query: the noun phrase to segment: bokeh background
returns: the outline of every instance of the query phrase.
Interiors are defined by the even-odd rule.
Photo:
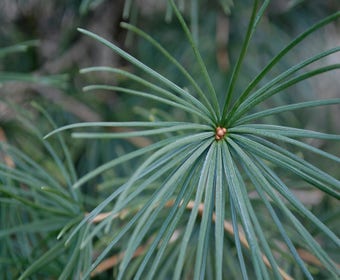
[[[166,46],[168,50],[193,72],[190,48],[180,27],[169,11],[166,1],[150,0],[125,1],[121,0],[65,0],[55,1],[33,0],[0,0],[0,47],[6,49],[14,45],[27,45],[25,50],[0,53],[0,126],[3,137],[38,156],[39,151],[34,140],[29,140],[27,128],[17,121],[18,113],[26,110],[39,130],[44,134],[51,130],[44,119],[31,105],[33,100],[46,109],[58,126],[82,121],[126,121],[135,119],[164,118],[170,113],[179,119],[185,117],[179,112],[169,112],[167,108],[154,108],[152,102],[113,92],[83,93],[82,88],[86,84],[99,83],[131,86],[131,81],[103,74],[79,75],[79,69],[92,66],[109,66],[122,68],[143,75],[107,48],[79,33],[76,28],[81,27],[94,32],[113,42],[134,55],[152,68],[186,87],[185,79],[148,43],[120,27],[120,22],[125,21],[135,24]],[[231,68],[237,57],[246,29],[251,9],[251,1],[235,1],[227,0],[205,1],[201,0],[195,11],[187,0],[177,2],[188,20],[197,29],[199,46],[217,91],[223,101]],[[299,1],[273,0],[254,37],[242,70],[242,75],[236,89],[240,91],[272,57],[295,37],[317,21],[340,9],[340,3],[335,0],[317,0]],[[333,71],[302,83],[271,99],[263,107],[312,99],[340,97],[340,71]],[[313,34],[286,56],[280,64],[268,75],[267,80],[291,66],[318,52],[340,45],[340,22],[336,21]],[[302,127],[335,133],[340,131],[340,106],[330,106],[327,110],[323,108],[286,113],[269,121],[276,122],[287,122],[296,127]],[[69,141],[81,174],[113,157],[115,152],[109,153],[98,150],[97,145],[112,150],[111,143]],[[314,145],[339,154],[338,147],[320,140],[314,140]],[[318,64],[340,63],[340,53],[328,57]],[[137,139],[132,145],[147,145],[147,139]]]

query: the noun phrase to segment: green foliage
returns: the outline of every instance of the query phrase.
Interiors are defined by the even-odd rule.
[[[314,76],[340,68],[338,63],[306,70],[307,66],[340,51],[339,47],[323,51],[290,67],[270,80],[265,80],[269,72],[282,61],[291,50],[316,31],[340,17],[338,12],[313,25],[285,47],[247,84],[243,84],[240,94],[238,84],[250,45],[269,2],[254,1],[253,7],[242,48],[224,92],[217,91],[197,44],[197,32],[189,29],[174,0],[168,2],[190,45],[194,63],[188,69],[157,41],[137,27],[124,22],[121,26],[145,40],[171,64],[186,82],[185,86],[170,79],[111,42],[85,29],[77,29],[82,33],[109,48],[140,71],[135,74],[119,68],[98,66],[80,70],[84,74],[103,72],[131,81],[131,87],[115,85],[97,84],[86,86],[84,91],[107,90],[127,94],[159,104],[159,115],[147,121],[77,123],[58,128],[43,109],[38,108],[54,130],[43,138],[40,131],[23,119],[35,135],[47,156],[52,172],[19,149],[1,143],[1,151],[14,161],[14,165],[0,163],[1,223],[1,267],[11,267],[5,273],[4,279],[39,277],[57,277],[61,279],[86,279],[99,273],[109,261],[114,279],[222,279],[230,277],[236,279],[322,279],[327,276],[336,279],[340,276],[333,252],[339,248],[340,240],[331,227],[330,219],[317,215],[299,200],[293,191],[294,185],[301,184],[306,192],[318,189],[334,205],[340,197],[340,181],[307,158],[311,153],[333,165],[339,165],[340,157],[311,145],[303,139],[320,139],[339,142],[340,135],[293,127],[289,123],[267,124],[266,117],[308,108],[340,104],[340,98],[307,101],[277,106],[262,110],[260,106],[269,99]],[[115,158],[78,177],[68,146],[61,131],[82,129],[72,133],[73,138],[100,139],[100,144],[112,138],[120,148],[136,137],[148,137],[149,143],[127,152],[124,148],[115,152]],[[99,201],[86,192],[96,184],[100,193]],[[316,261],[310,263],[301,252],[305,252]],[[19,264],[14,272],[14,262]],[[231,1],[220,1],[226,5]],[[84,127],[94,130],[83,131]]]
[[[66,75],[57,75],[45,77],[37,76],[31,74],[14,72],[9,72],[0,72],[0,87],[2,83],[18,81],[35,83],[39,83],[45,85],[49,85],[62,88],[65,84],[67,77]],[[15,53],[28,51],[26,50],[31,47],[37,46],[38,42],[36,41],[30,41],[24,42],[19,44],[7,47],[0,48],[0,59],[10,54]]]

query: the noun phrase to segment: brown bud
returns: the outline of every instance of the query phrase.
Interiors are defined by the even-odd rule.
[[[222,139],[222,137],[223,139],[226,133],[227,133],[227,129],[223,127],[218,126],[215,131],[215,139],[218,141]]]

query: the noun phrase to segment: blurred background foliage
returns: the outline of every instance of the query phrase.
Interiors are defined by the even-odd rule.
[[[143,75],[108,49],[78,33],[75,28],[80,27],[88,29],[115,43],[133,54],[150,67],[185,87],[185,80],[150,44],[121,28],[120,21],[128,21],[137,25],[166,47],[183,65],[192,67],[193,58],[180,26],[173,18],[165,1],[153,0],[70,0],[49,1],[41,0],[0,0],[0,142],[11,144],[45,169],[61,188],[67,184],[67,174],[72,174],[72,167],[63,173],[52,154],[47,154],[49,143],[63,162],[67,160],[59,141],[53,138],[47,144],[40,138],[54,128],[43,113],[32,105],[33,101],[45,110],[58,127],[70,123],[86,121],[121,121],[151,119],[186,118],[183,114],[158,105],[155,109],[152,102],[120,93],[100,91],[85,93],[81,90],[82,86],[102,82],[122,86],[133,83],[118,76],[114,77],[100,74],[79,75],[79,68],[93,66],[113,66]],[[179,1],[178,4],[191,25],[217,91],[222,97],[227,88],[226,81],[240,48],[251,11],[251,0],[233,1],[228,0],[200,1],[198,6],[190,5],[196,1]],[[340,9],[339,0],[273,0],[251,44],[236,92],[246,88],[242,81],[248,82],[268,60],[293,38],[318,20]],[[15,240],[3,239],[0,243],[0,272],[9,271],[2,279],[15,279],[35,256],[41,256],[51,244],[64,221],[63,206],[53,204],[53,196],[44,194],[39,198],[42,203],[57,210],[54,223],[45,224],[44,232],[38,235],[23,236]],[[100,165],[137,147],[148,145],[152,139],[137,138],[126,141],[74,140],[66,134],[65,141],[76,174],[80,177]],[[88,182],[78,194],[64,193],[77,201],[73,210],[78,220],[111,193],[106,189],[131,174],[137,162],[107,172],[95,181]],[[292,87],[285,93],[270,99],[266,105],[270,106],[312,99],[340,97],[340,87],[339,70]],[[289,112],[269,117],[272,123],[288,122],[293,126],[319,130],[325,132],[340,133],[340,106],[332,106],[326,109],[316,108]],[[288,55],[273,71],[273,75],[319,51],[340,45],[340,23],[337,21],[320,30]],[[318,191],[304,191],[304,185],[295,185],[295,192],[302,201],[306,205],[336,232],[336,216],[340,213],[337,204]],[[9,202],[9,196],[4,191],[0,193],[1,229],[27,223],[35,214],[25,210],[29,205],[14,207]],[[0,156],[2,163],[29,172],[34,170],[23,164],[23,155],[11,156],[3,152]],[[314,139],[312,144],[339,156],[340,152],[337,144]],[[40,276],[57,275],[58,268],[65,265],[61,257],[57,262],[48,266]],[[331,166],[324,160],[328,172],[339,179],[340,172],[335,165]],[[338,53],[326,58],[325,64],[339,63],[340,58]],[[38,183],[44,185],[44,176],[36,176]],[[6,254],[13,254],[10,262],[5,261]],[[5,179],[0,172],[0,184],[5,184]],[[311,162],[320,160],[307,154]],[[32,232],[42,228],[37,224]],[[105,279],[104,273],[97,279]],[[27,196],[28,200],[37,198]],[[46,220],[49,215],[42,215]]]

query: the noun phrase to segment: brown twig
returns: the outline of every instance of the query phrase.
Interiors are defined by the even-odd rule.
[[[124,256],[124,252],[120,252],[122,253],[117,254],[106,259],[100,263],[92,273],[91,277],[111,268],[116,265],[121,261]],[[235,232],[232,223],[224,219],[224,230],[233,236]],[[243,246],[249,249],[250,247],[245,235],[242,231],[238,230],[239,237],[241,242]],[[108,212],[109,213],[102,213],[95,217],[92,221],[94,223],[98,223],[108,217],[112,213]],[[134,257],[140,256],[147,249],[147,245],[143,245],[138,247],[134,254]],[[279,266],[278,268],[279,272],[284,280],[292,280],[294,279],[283,270]],[[262,256],[263,261],[267,267],[271,268],[271,265],[267,257],[263,253]],[[200,203],[198,207],[198,214],[202,217],[204,210],[204,204]],[[195,202],[193,201],[189,201],[186,207],[187,210],[191,210],[194,208]],[[169,200],[165,206],[170,207],[174,205],[174,200]],[[216,220],[216,215],[214,211],[212,216],[214,223]],[[121,215],[119,213],[113,217]]]
[[[303,249],[297,249],[297,251],[298,253],[301,258],[309,263],[319,266],[322,266],[322,263],[313,255],[307,251]]]
[[[224,220],[224,227],[225,231],[232,235],[236,234],[235,233],[232,223],[228,221]],[[249,244],[246,238],[244,233],[239,230],[238,229],[238,234],[241,242],[243,246],[244,246],[248,249],[250,248]],[[283,278],[285,280],[292,280],[294,279],[283,270],[279,267],[278,268],[279,272]],[[266,256],[263,253],[262,256],[263,261],[267,267],[272,268],[270,263]],[[200,202],[199,209],[199,213],[202,217],[204,209],[204,204]],[[188,206],[187,204],[187,209],[192,210],[194,206],[194,201],[189,201]],[[215,223],[216,219],[216,214],[217,213],[213,212],[213,220]]]
[[[0,159],[3,159],[4,162],[8,167],[13,168],[15,167],[15,164],[13,160],[8,154],[4,153],[0,153]],[[7,139],[4,131],[0,126],[0,142],[7,143]]]
[[[109,258],[108,258],[101,262],[91,274],[91,277],[93,277],[117,265],[123,258],[125,253],[123,252],[121,252]],[[150,239],[145,245],[139,246],[136,250],[133,255],[134,258],[139,256],[143,254],[151,241]]]

